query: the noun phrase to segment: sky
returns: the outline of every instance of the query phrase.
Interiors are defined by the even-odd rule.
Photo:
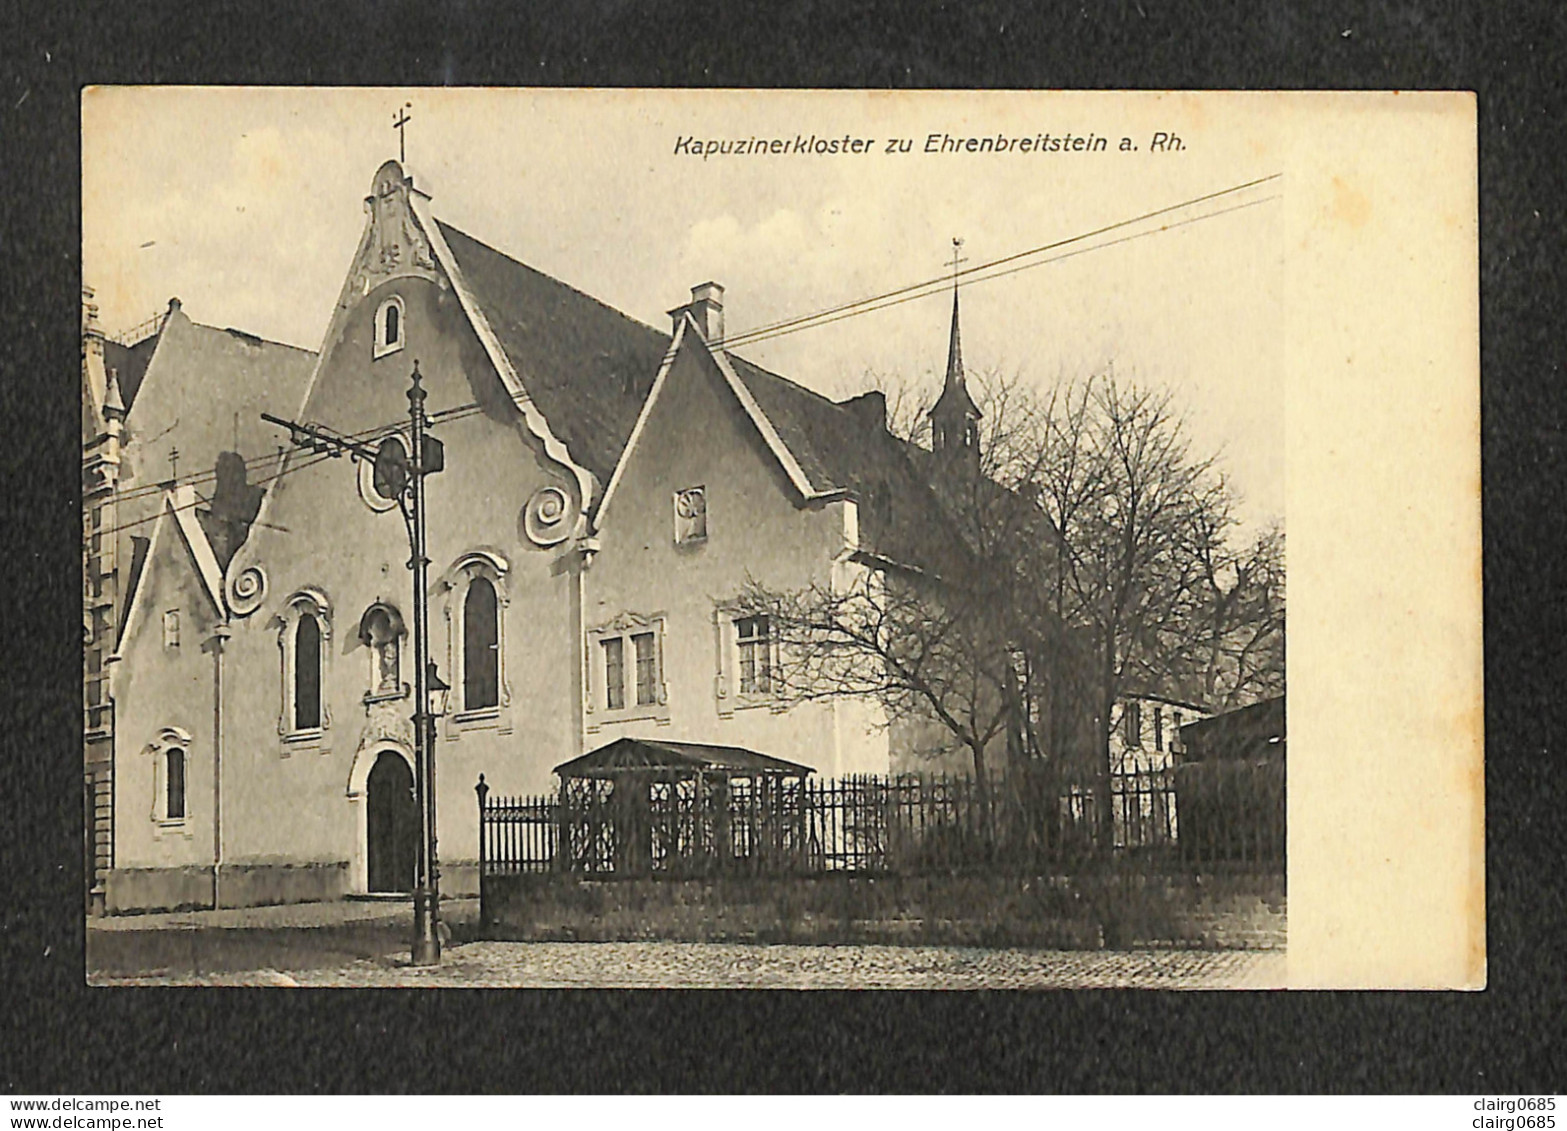
[[[177,296],[192,320],[317,349],[365,223],[363,201],[377,166],[399,153],[393,115],[408,104],[407,165],[439,218],[649,324],[667,330],[667,313],[707,279],[724,285],[727,336],[930,279],[946,271],[958,235],[970,268],[1279,172],[1284,162],[1260,102],[1154,94],[795,92],[100,88],[83,93],[83,281],[96,290],[102,326],[112,334],[144,321]],[[1082,253],[962,287],[963,356],[969,371],[1010,374],[1038,387],[1105,370],[1171,391],[1200,454],[1216,453],[1236,493],[1244,531],[1284,517],[1283,257],[1276,182],[1164,217],[1188,221],[1239,203],[1248,207],[1158,231],[1151,221],[1061,249]],[[949,291],[737,349],[752,360],[836,399],[882,379],[935,393],[945,366],[951,298]],[[1106,151],[924,152],[931,134],[970,137],[1104,136]],[[859,153],[698,155],[679,139],[875,139]],[[1181,148],[1152,146],[1157,132],[1179,136]],[[892,138],[908,140],[909,152],[886,153]]]

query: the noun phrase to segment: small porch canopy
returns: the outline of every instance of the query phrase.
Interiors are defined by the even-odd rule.
[[[657,874],[705,874],[803,860],[806,842],[805,780],[812,768],[738,747],[624,737],[554,768],[561,781],[559,809],[561,866],[567,871],[622,876]]]
[[[813,772],[813,768],[739,747],[700,743],[667,741],[624,737],[556,767],[554,771],[564,782],[576,779],[611,780],[630,778],[663,781],[716,777],[731,778],[802,779]]]

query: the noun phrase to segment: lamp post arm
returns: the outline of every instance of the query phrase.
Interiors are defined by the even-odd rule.
[[[374,463],[375,452],[359,441],[332,432],[319,425],[300,423],[264,412],[259,415],[263,420],[289,429],[291,440],[296,446],[331,455],[336,458],[346,454],[357,460]]]

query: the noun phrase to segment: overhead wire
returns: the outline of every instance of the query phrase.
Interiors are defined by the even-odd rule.
[[[148,484],[115,494],[116,502],[133,501],[138,498],[161,493],[175,486],[195,486],[217,479],[214,468]],[[429,424],[445,423],[472,415],[483,408],[477,401],[429,413]],[[309,446],[291,443],[274,451],[243,459],[247,471],[277,461],[280,456],[298,450],[307,450]],[[361,440],[382,434],[390,434],[408,423],[404,420],[384,423],[355,432],[341,434],[342,439]]]
[[[1070,251],[960,282],[959,286],[966,287],[1150,236],[1279,199],[1281,195],[1276,194],[1197,216],[1167,223],[1158,228],[1135,233]],[[912,288],[889,292],[888,299],[875,305],[862,307],[809,323],[785,328],[763,335],[748,336],[742,344],[749,345],[805,330],[815,329],[849,318],[885,309],[945,292],[953,283],[951,276],[946,279],[919,285],[924,288],[915,293],[904,293]],[[991,266],[1010,261],[1016,257],[992,261]],[[726,351],[730,345],[727,341],[722,344]]]
[[[1162,224],[1153,228],[1024,263],[1018,262],[1190,207],[1240,192],[1279,179],[1283,174],[1275,173],[1155,210],[1067,238],[988,261],[975,266],[804,315],[769,323],[716,344],[723,348],[750,345],[896,306],[944,292],[948,286],[966,287],[1154,235],[1279,199],[1277,194]],[[298,451],[311,450],[309,444],[293,443],[276,451],[244,460],[247,471],[273,461],[279,462],[279,471],[251,485],[268,484],[337,456],[326,452],[297,465],[282,466],[284,459]],[[114,496],[116,502],[130,501],[177,486],[192,486],[216,479],[215,469],[132,489]],[[463,420],[483,410],[479,402],[469,402],[430,413],[427,422],[432,425]],[[403,421],[391,421],[349,433],[327,433],[333,438],[354,441],[401,432]],[[96,532],[110,535],[159,518],[164,511]],[[206,503],[206,499],[174,506],[180,511]],[[1007,264],[1019,264],[1002,270],[994,270]]]
[[[727,348],[774,336],[785,327],[814,323],[819,319],[927,288],[939,287],[943,289],[954,281],[1009,263],[1090,239],[1164,215],[1249,189],[1281,178],[1283,173],[1274,173],[1198,196],[1094,229],[970,267],[815,312],[766,324],[727,339],[721,344]]]
[[[289,475],[331,459],[340,458],[340,454],[326,452],[298,464],[281,467],[275,474],[250,482],[250,486],[259,486],[275,482]],[[475,401],[429,414],[429,423],[448,423],[469,417],[481,411],[483,406]],[[212,474],[205,473],[201,476],[155,484],[113,497],[118,502],[155,492],[165,492],[175,485],[187,486]],[[340,435],[339,439],[361,439],[383,433],[388,435],[397,430],[398,421]],[[164,507],[152,514],[94,532],[101,535],[117,533],[155,520],[164,513]],[[247,461],[247,467],[270,461],[277,461],[297,452],[310,450],[308,445],[293,444],[279,453],[272,453]],[[195,502],[173,505],[172,510],[180,511],[207,504],[211,501],[198,498]]]

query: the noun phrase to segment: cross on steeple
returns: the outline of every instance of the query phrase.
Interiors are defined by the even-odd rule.
[[[405,112],[411,108],[411,102],[407,102],[404,107],[395,112],[393,125],[399,134],[399,162],[406,165],[405,138],[405,126],[411,119],[411,115]]]
[[[957,288],[957,282],[958,268],[961,263],[967,262],[967,258],[960,255],[960,251],[964,241],[962,237],[953,237],[952,242],[953,248],[951,264],[954,292]]]
[[[171,471],[171,481],[177,484],[178,478],[178,471],[177,473],[179,454],[179,449],[175,446],[171,446],[169,454],[169,459]]]

